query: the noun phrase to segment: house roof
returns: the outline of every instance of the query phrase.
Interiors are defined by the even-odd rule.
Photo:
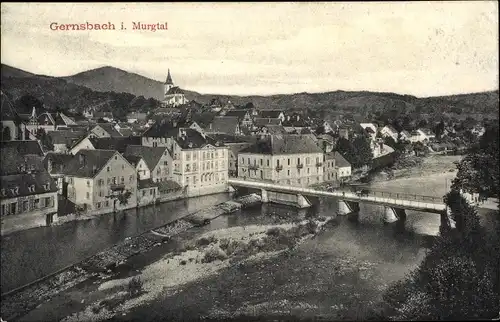
[[[138,180],[138,189],[142,189],[158,187],[159,183],[154,183],[152,179],[144,179],[142,180]]]
[[[260,110],[259,113],[260,117],[263,118],[278,118],[283,111],[281,110]]]
[[[259,140],[257,143],[241,151],[241,153],[269,154],[273,155],[288,154],[313,153],[322,153],[322,150],[317,145],[311,136],[312,135],[272,135],[267,138]]]
[[[192,149],[201,148],[209,144],[217,147],[224,146],[223,143],[216,140],[209,136],[205,136],[193,129],[184,129],[179,131],[179,135],[174,138],[178,145],[183,149]]]
[[[177,135],[178,129],[176,126],[174,126],[172,122],[165,122],[163,123],[156,123],[154,124],[141,135],[144,137],[172,137]]]
[[[339,152],[335,151],[333,152],[334,156],[335,162],[336,167],[350,167],[351,165]]]
[[[303,118],[299,118],[298,120],[295,118],[292,119],[283,121],[282,124],[285,127],[306,127],[308,126],[304,119]]]
[[[147,116],[147,113],[137,113],[133,112],[126,115],[127,119],[131,119],[146,120]]]
[[[112,137],[122,137],[122,135],[117,131],[112,123],[97,123],[96,126],[99,126],[104,130]]]
[[[132,129],[128,128],[121,128],[117,131],[124,137],[129,137],[134,135],[134,131]]]
[[[123,154],[124,158],[132,165],[135,167],[140,161],[143,158],[140,156],[131,155]]]
[[[94,112],[93,115],[94,118],[107,117],[108,117],[112,118],[113,116],[112,112],[96,111],[98,112]]]
[[[254,125],[258,127],[269,125],[280,125],[281,123],[281,119],[275,118],[255,118],[254,121]]]
[[[267,133],[271,134],[272,135],[286,135],[287,133],[285,129],[282,125],[273,125],[269,124],[261,127],[261,132],[264,128],[267,129]]]
[[[175,86],[171,88],[167,91],[166,95],[183,94],[184,94],[183,90],[176,86]]]
[[[212,133],[214,134],[210,134],[210,137],[217,141],[219,141],[223,143],[242,143],[247,142],[254,138],[242,137],[238,137],[234,135],[223,133]]]
[[[142,157],[150,170],[152,170],[156,167],[164,153],[169,153],[166,147],[153,147],[138,145],[129,145],[126,149],[124,154],[128,156]]]
[[[45,157],[43,160],[43,164],[46,169],[51,171],[48,172],[51,174],[57,174],[64,173],[64,169],[69,162],[74,158],[74,156],[70,154],[65,154],[59,153],[49,152]],[[48,166],[50,160],[51,164],[51,168],[50,170]]]
[[[364,128],[365,132],[370,134],[375,133],[373,129],[370,127],[366,127]]]
[[[398,133],[391,125],[386,125],[385,128],[391,132],[395,134]]]
[[[74,142],[78,141],[81,137],[86,135],[86,131],[77,131],[63,130],[60,130],[56,131],[51,131],[46,134],[51,138],[53,144],[65,144],[70,146],[74,144]]]
[[[226,111],[224,116],[227,117],[236,117],[240,119],[243,119],[246,115],[248,112],[248,110],[244,109],[234,109]]]
[[[409,137],[410,135],[410,133],[408,131],[404,130],[400,132],[401,134],[406,136]]]
[[[123,153],[129,145],[136,145],[141,144],[142,138],[138,136],[132,136],[128,137],[116,137],[94,138],[88,138],[96,150],[114,150]]]
[[[236,133],[239,125],[239,121],[238,117],[234,116],[219,116],[214,118],[211,128],[210,132],[223,133],[232,134]]]
[[[11,147],[5,147],[1,149],[0,158],[0,175],[9,175],[18,174],[24,171],[20,168],[24,167],[26,169],[32,169],[40,172],[43,168],[42,162],[42,156],[37,155],[33,154],[26,154],[24,155],[18,152],[15,148]]]
[[[239,152],[248,147],[252,145],[252,143],[244,142],[240,143],[234,143],[227,145],[234,156],[237,156]]]
[[[81,149],[75,156],[67,165],[63,171],[65,175],[88,178],[94,178],[116,153],[118,152],[113,150],[97,150]]]
[[[2,194],[0,194],[0,198],[3,199],[18,197],[41,194],[49,192],[57,192],[58,188],[56,183],[50,176],[47,171],[43,171],[30,174],[18,174],[3,176],[0,178]],[[29,190],[31,185],[35,189]]]
[[[37,140],[19,140],[15,141],[10,141],[0,142],[0,147],[3,151],[4,148],[12,148],[16,150],[21,156],[28,155],[36,155],[43,156],[44,154],[43,150],[40,144]]]
[[[157,182],[158,188],[159,191],[162,192],[174,190],[179,190],[183,188],[177,183],[177,182],[169,180],[167,180],[165,181]]]

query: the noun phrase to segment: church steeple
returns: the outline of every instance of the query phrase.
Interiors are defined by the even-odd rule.
[[[173,82],[171,76],[170,71],[168,68],[168,73],[165,83],[167,85],[173,85]]]

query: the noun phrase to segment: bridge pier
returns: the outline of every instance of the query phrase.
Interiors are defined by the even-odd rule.
[[[297,197],[297,203],[298,207],[302,209],[303,208],[307,208],[311,206],[311,204],[308,199],[303,196],[304,195],[298,194]]]
[[[391,207],[384,207],[384,223],[392,223],[397,221],[398,219],[393,208]]]
[[[261,199],[262,203],[268,203],[269,201],[267,190],[261,189]]]
[[[339,199],[338,206],[338,214],[341,215],[345,215],[349,214],[353,212],[359,211],[359,203],[350,201],[340,200]]]

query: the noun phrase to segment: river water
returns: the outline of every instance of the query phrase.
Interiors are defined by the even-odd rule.
[[[127,237],[133,236],[172,221],[178,218],[201,209],[229,200],[230,196],[226,194],[218,194],[184,200],[170,202],[154,206],[130,210],[120,213],[103,215],[90,220],[70,222],[55,226],[35,228],[10,234],[1,238],[1,293],[4,293],[33,281],[99,252],[119,242]]]
[[[57,226],[36,228],[11,234],[1,239],[1,288],[2,294],[83,259],[117,243],[127,237],[133,236],[181,217],[187,214],[230,199],[229,194],[219,194],[166,203],[157,206],[131,210],[122,213],[103,215],[91,220],[70,222]],[[381,250],[394,248],[387,247],[387,243],[397,243],[400,250],[408,249],[407,255],[414,258],[416,253],[421,252],[421,246],[419,246],[423,237],[437,235],[440,223],[440,215],[408,211],[404,233],[395,234],[393,229],[383,224],[383,207],[361,204],[357,222],[341,225],[335,229],[335,235],[330,237],[359,248],[375,246]],[[298,215],[330,215],[337,212],[337,199],[325,199],[313,208],[299,211]],[[251,221],[256,212],[265,217],[270,211],[267,206],[258,209],[244,210],[239,216],[224,217],[231,221],[221,225],[226,226],[242,225],[247,219]],[[272,211],[284,215],[294,212],[290,208],[273,206]],[[432,190],[445,191],[445,180],[440,180],[433,183]],[[394,189],[395,183],[387,183],[388,188]],[[428,187],[418,186],[420,191],[428,190]],[[397,256],[404,257],[404,253],[398,252]],[[395,252],[389,251],[389,255]]]

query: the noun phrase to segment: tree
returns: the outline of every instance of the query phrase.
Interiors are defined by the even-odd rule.
[[[15,103],[15,107],[17,112],[23,114],[29,114],[33,111],[32,110],[34,106],[37,112],[38,112],[43,109],[43,103],[37,98],[32,95],[26,94],[19,98]]]
[[[116,204],[118,201],[120,205],[127,205],[129,200],[131,196],[131,192],[122,188],[115,188],[117,189],[112,189],[112,194],[106,197],[112,200],[113,204],[113,210],[115,213],[116,209]]]
[[[368,139],[361,136],[354,138],[352,145],[354,148],[354,152],[356,156],[354,167],[361,167],[367,165],[371,165],[371,163],[373,159],[373,153]]]
[[[403,280],[393,284],[383,296],[389,307],[389,314],[393,319],[430,320],[449,320],[491,318],[497,316],[500,304],[499,300],[498,279],[500,272],[498,265],[500,251],[498,247],[492,249],[490,243],[479,223],[479,219],[476,212],[457,191],[452,190],[444,199],[457,223],[457,229],[442,232],[421,264]]]
[[[434,128],[434,132],[437,138],[439,138],[443,135],[444,131],[445,125],[443,121],[440,121]]]

